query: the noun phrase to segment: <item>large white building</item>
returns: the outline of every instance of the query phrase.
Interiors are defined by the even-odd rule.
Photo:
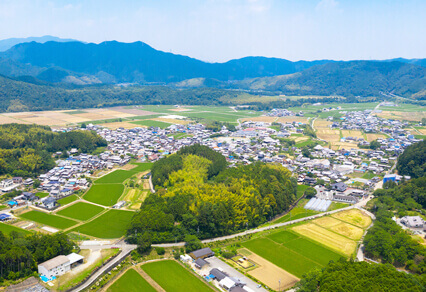
[[[72,253],[66,256],[61,255],[51,259],[38,265],[38,273],[42,276],[44,276],[50,279],[54,276],[58,276],[62,275],[68,271],[72,268],[73,264],[78,263],[82,263],[84,258],[84,257],[75,253]]]

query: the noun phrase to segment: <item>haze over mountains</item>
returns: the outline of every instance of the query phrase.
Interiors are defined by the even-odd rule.
[[[417,100],[425,100],[426,90],[426,59],[398,59],[379,61],[338,61],[326,60],[293,62],[284,59],[260,57],[247,57],[222,63],[208,63],[190,57],[159,51],[142,42],[124,43],[113,41],[97,44],[80,42],[67,39],[57,39],[53,37],[44,37],[32,42],[26,39],[0,54],[0,74],[37,85],[74,84],[80,85],[128,83],[146,85],[160,84],[181,88],[214,87],[224,89],[245,90],[253,92],[266,92],[290,95],[310,95],[377,96],[396,95]]]

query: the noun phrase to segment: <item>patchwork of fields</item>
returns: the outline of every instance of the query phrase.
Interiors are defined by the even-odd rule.
[[[158,291],[152,287],[135,269],[129,269],[116,281],[106,290],[109,292],[120,292],[124,291],[129,292],[137,292],[141,291],[152,292]]]

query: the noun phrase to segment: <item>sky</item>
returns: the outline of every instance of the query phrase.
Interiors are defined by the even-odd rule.
[[[210,62],[222,62],[247,56],[261,56],[282,58],[294,61],[323,59],[344,60],[406,58],[426,58],[426,0],[148,0],[57,0],[53,1],[37,0],[0,0],[0,39],[49,35],[96,43],[113,40],[124,42],[142,41],[159,50],[185,55]]]

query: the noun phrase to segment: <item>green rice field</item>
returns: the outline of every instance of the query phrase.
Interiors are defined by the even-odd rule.
[[[10,232],[15,231],[15,232],[19,232],[23,233],[27,235],[27,234],[31,234],[31,232],[27,230],[22,229],[11,225],[5,224],[0,222],[0,231],[5,234],[10,234]]]
[[[132,218],[135,213],[130,211],[116,210],[112,209],[91,221],[87,223],[77,227],[72,230],[73,231],[95,237],[105,239],[109,239],[118,238],[124,235]]]
[[[35,211],[34,210],[20,215],[21,218],[33,221],[42,224],[50,226],[59,229],[66,229],[73,226],[77,224],[77,222],[73,220],[50,214],[44,213],[45,212]]]
[[[57,212],[57,214],[74,219],[84,221],[88,220],[98,214],[104,210],[102,207],[83,202],[78,202],[68,207]]]
[[[148,170],[152,168],[153,163],[133,163],[131,164],[136,165],[138,166],[128,171],[135,173],[136,172],[143,172]]]
[[[125,272],[122,276],[109,287],[107,291],[110,292],[137,292],[141,291],[148,292],[157,292],[135,269],[130,269]]]
[[[88,201],[106,206],[111,206],[115,204],[122,194],[124,190],[124,186],[121,184],[94,184],[84,196],[84,198]]]
[[[151,262],[141,266],[144,271],[157,283],[166,291],[180,292],[199,291],[212,291],[212,289],[205,283],[183,267],[175,261],[171,260],[165,260],[163,261]]]
[[[115,184],[122,183],[133,175],[136,174],[132,171],[128,171],[119,169],[112,172],[100,178],[95,181],[95,184]]]
[[[244,242],[243,241],[242,245],[251,251],[262,257],[285,270],[294,275],[300,278],[308,271],[314,268],[321,268],[322,265],[312,260],[306,256],[299,253],[289,248],[279,244],[267,238],[259,238]]]
[[[62,206],[70,203],[73,202],[79,198],[75,195],[71,195],[69,196],[68,196],[64,198],[58,200],[57,202],[61,205],[62,205]]]

